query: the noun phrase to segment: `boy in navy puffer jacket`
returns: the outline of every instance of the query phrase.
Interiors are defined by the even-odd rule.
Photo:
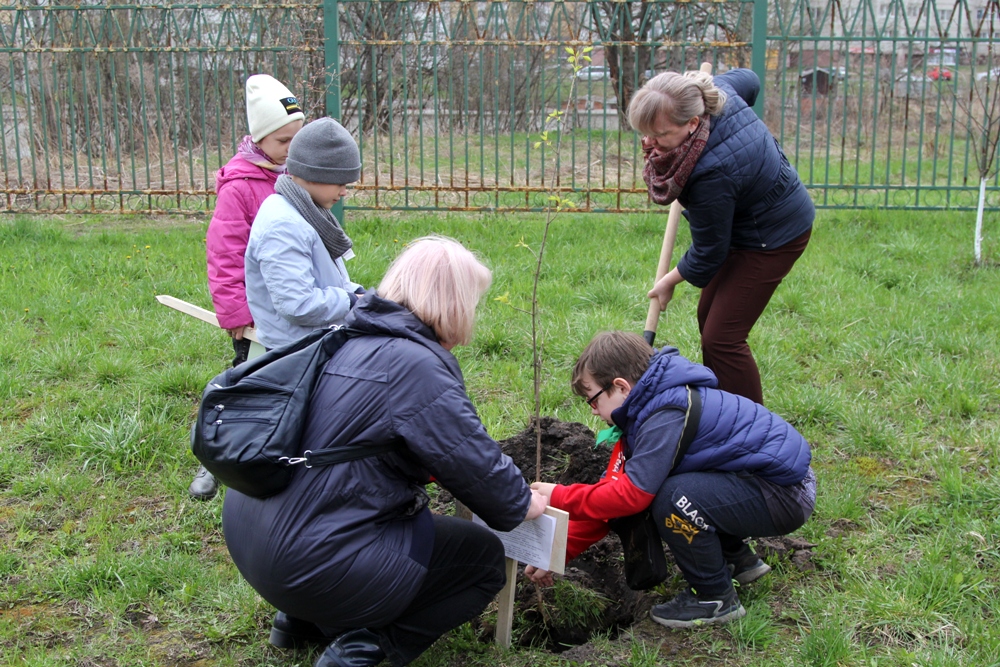
[[[608,534],[608,520],[651,510],[660,533],[690,587],[673,599],[652,609],[652,619],[668,627],[692,627],[706,623],[723,623],[746,615],[731,580],[745,585],[771,570],[743,541],[747,538],[789,534],[803,525],[814,508],[816,480],[810,466],[810,446],[785,420],[749,399],[719,390],[712,370],[681,357],[675,348],[652,349],[640,336],[622,331],[596,335],[575,364],[572,387],[611,428],[600,433],[597,440],[614,446],[607,471],[598,483],[565,485],[537,483],[531,486],[548,497],[551,505],[570,512],[567,561]],[[677,455],[689,403],[689,390],[700,394],[702,409],[696,433],[683,457]],[[525,573],[537,583],[550,583],[552,574],[529,567]]]

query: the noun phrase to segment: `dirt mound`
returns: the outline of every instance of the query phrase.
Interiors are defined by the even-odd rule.
[[[586,425],[574,422],[564,422],[548,417],[541,418],[542,463],[542,481],[564,484],[597,482],[606,468],[610,451],[607,447],[595,448],[596,436]],[[518,434],[500,443],[503,451],[516,462],[526,479],[535,481],[537,433],[532,426]]]
[[[609,631],[613,634],[630,625],[653,604],[653,597],[646,593],[633,591],[625,585],[620,543],[613,533],[568,564],[561,583],[554,588],[538,589],[525,578],[519,578],[515,604],[515,621],[514,636],[520,645],[542,646],[557,652],[588,642],[592,635]],[[595,447],[595,434],[583,424],[560,421],[544,416],[541,421],[542,458],[541,480],[563,484],[593,483],[599,480],[607,465],[610,452],[609,447]],[[537,432],[532,426],[500,444],[503,450],[517,463],[528,481],[535,481]]]

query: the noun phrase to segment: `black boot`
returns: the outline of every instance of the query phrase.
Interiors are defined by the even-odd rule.
[[[364,628],[345,632],[330,644],[315,663],[314,667],[373,667],[383,661],[385,654],[378,642],[378,635]]]
[[[200,467],[189,487],[189,493],[192,498],[196,500],[211,500],[217,494],[218,488],[218,483],[214,476],[203,466]]]
[[[269,639],[269,643],[276,647],[286,649],[297,649],[306,648],[313,645],[321,645],[329,643],[333,638],[325,635],[319,627],[309,622],[288,615],[278,610],[274,618]]]

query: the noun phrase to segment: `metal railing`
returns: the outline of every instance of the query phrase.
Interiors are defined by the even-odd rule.
[[[15,210],[148,211],[203,211],[211,209],[215,171],[231,157],[246,128],[243,83],[251,73],[268,72],[292,85],[309,108],[322,109],[322,98],[315,91],[324,89],[323,11],[316,3],[285,3],[272,5],[177,3],[95,3],[67,6],[42,3],[0,6],[0,162],[6,208]]]
[[[705,59],[719,71],[736,66],[753,67],[765,82],[758,108],[821,207],[973,208],[978,190],[980,156],[969,115],[989,113],[973,104],[977,89],[997,84],[993,48],[996,1],[977,8],[962,0],[930,2],[806,0],[771,3],[737,0],[715,2],[551,0],[500,2],[465,0],[414,2],[362,0],[224,4],[151,2],[0,5],[0,210],[157,212],[211,211],[215,170],[231,157],[246,126],[242,85],[247,75],[265,71],[284,81],[300,98],[309,118],[333,114],[355,133],[362,150],[364,170],[348,208],[422,210],[540,210],[553,190],[570,197],[582,211],[637,211],[651,208],[641,177],[640,139],[623,122],[624,109],[635,90],[655,72],[694,68]],[[537,138],[551,111],[566,111],[559,156]],[[593,46],[591,67],[574,75],[564,50]],[[987,206],[997,207],[1000,189],[992,177]]]
[[[995,0],[972,3],[965,0],[911,1],[825,1],[819,4],[799,0],[788,4],[775,3],[770,20],[765,119],[791,159],[819,207],[872,207],[935,209],[971,209],[977,205],[980,177],[977,166],[987,157],[995,157],[1000,106],[998,99],[997,41],[1000,36],[1000,8]],[[989,179],[987,206],[995,209],[1000,202],[995,172]],[[994,143],[977,128],[986,120]]]

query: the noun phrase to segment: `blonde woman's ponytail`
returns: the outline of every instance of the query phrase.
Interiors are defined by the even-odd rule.
[[[726,102],[726,94],[714,85],[712,75],[698,71],[689,71],[683,74],[670,71],[666,71],[652,78],[634,95],[628,109],[629,123],[634,130],[646,134],[653,134],[658,118],[665,117],[675,124],[680,125],[707,112],[710,115],[717,115],[722,112]]]
[[[714,85],[714,79],[712,75],[698,70],[686,71],[684,76],[689,79],[693,80],[701,91],[703,101],[704,101],[705,112],[712,116],[720,114],[724,108],[727,98],[726,93]]]

